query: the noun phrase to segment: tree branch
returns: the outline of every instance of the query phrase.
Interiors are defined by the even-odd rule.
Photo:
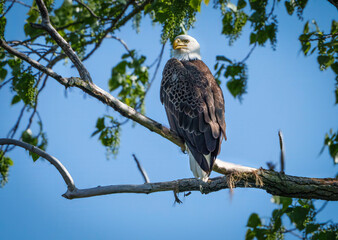
[[[87,10],[90,14],[91,15],[96,18],[99,18],[94,12],[91,8],[84,3],[83,4],[82,0],[75,0],[77,3],[87,9]]]
[[[68,191],[72,191],[76,190],[74,182],[71,176],[67,170],[62,164],[59,160],[40,149],[32,145],[18,140],[5,138],[0,138],[0,145],[12,145],[19,146],[29,151],[37,154],[45,159],[55,166],[56,168],[62,176],[64,180],[68,187]]]
[[[167,191],[183,192],[192,191],[199,191],[204,194],[206,194],[228,188],[253,188],[264,189],[269,193],[275,195],[290,197],[336,201],[338,200],[338,180],[330,178],[313,178],[299,177],[281,174],[276,172],[262,169],[256,169],[237,165],[230,163],[223,162],[217,159],[215,162],[213,170],[227,175],[210,179],[207,183],[195,178],[185,179],[181,179],[173,181],[152,183],[147,183],[139,185],[118,185],[100,186],[93,188],[77,189],[71,176],[66,169],[57,159],[38,148],[27,143],[12,139],[0,139],[0,145],[6,145],[10,144],[22,147],[43,157],[56,167],[62,176],[68,187],[67,192],[61,196],[68,199],[81,198],[111,194],[122,193],[143,193],[147,194],[156,192]]]
[[[132,154],[133,157],[136,163],[139,170],[140,171],[145,182],[146,183],[150,183],[149,177],[148,176],[146,172],[140,163],[135,154]]]
[[[55,79],[60,83],[66,87],[76,87],[87,93],[105,104],[111,107],[125,117],[131,119],[136,122],[147,128],[151,131],[155,132],[181,147],[181,149],[185,149],[183,142],[179,137],[167,128],[161,124],[143,115],[119,100],[93,83],[84,81],[82,79],[73,77],[69,78],[65,78],[61,76],[55,72],[51,69],[44,66],[38,62],[30,58],[26,55],[9,46],[3,39],[0,39],[0,46],[6,50],[10,53],[25,61],[35,68],[45,73],[51,77]]]
[[[338,1],[336,0],[328,0],[333,6],[337,8],[338,11]]]
[[[65,53],[70,59],[73,63],[77,69],[80,75],[83,80],[91,82],[92,80],[90,75],[86,68],[84,66],[79,58],[71,47],[69,43],[65,41],[62,37],[51,24],[49,16],[48,11],[43,1],[44,0],[36,0],[36,4],[38,5],[42,19],[42,23],[40,24],[32,24],[33,27],[42,28],[47,31],[50,35],[62,49]]]

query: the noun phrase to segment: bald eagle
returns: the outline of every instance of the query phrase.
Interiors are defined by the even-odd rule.
[[[216,158],[220,151],[222,139],[226,139],[226,135],[225,131],[226,127],[224,113],[224,100],[222,92],[209,69],[201,59],[200,52],[200,45],[193,37],[186,35],[178,35],[173,42],[173,56],[166,64],[163,71],[160,93],[160,97],[162,104],[164,104],[171,130],[184,140],[190,161],[190,168],[195,177],[207,181]]]

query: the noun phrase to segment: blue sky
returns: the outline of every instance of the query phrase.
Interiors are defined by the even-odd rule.
[[[244,239],[246,222],[251,213],[256,212],[267,221],[275,205],[271,203],[271,196],[262,190],[248,189],[235,189],[232,198],[227,190],[205,195],[195,192],[185,198],[181,194],[182,205],[173,205],[173,192],[157,193],[148,195],[122,194],[72,200],[61,198],[67,187],[58,173],[47,161],[40,160],[34,163],[24,150],[17,148],[9,154],[15,162],[10,171],[9,182],[0,192],[0,231],[3,239],[182,239],[224,238],[229,239]],[[334,75],[331,70],[320,72],[315,56],[305,58],[300,51],[298,37],[306,20],[316,19],[321,28],[328,29],[337,12],[328,2],[311,1],[304,13],[304,21],[299,21],[296,16],[289,17],[281,3],[276,9],[279,21],[277,50],[273,51],[269,45],[264,48],[257,48],[247,62],[249,69],[248,91],[241,104],[230,95],[223,81],[222,86],[225,97],[228,141],[223,143],[219,159],[253,167],[265,167],[268,161],[278,162],[279,154],[278,129],[283,130],[286,152],[286,174],[313,177],[333,177],[337,172],[326,150],[320,155],[325,133],[331,128],[337,129],[337,108],[334,104]],[[192,177],[187,156],[181,153],[178,147],[161,137],[138,125],[133,128],[131,122],[122,129],[120,152],[116,159],[107,160],[104,149],[95,138],[90,137],[95,127],[96,119],[105,114],[119,115],[96,100],[75,89],[68,90],[65,98],[65,88],[50,78],[46,88],[40,96],[39,109],[49,141],[47,152],[56,157],[66,166],[79,188],[93,187],[99,185],[122,184],[141,184],[143,180],[132,157],[132,153],[136,154],[153,182]],[[232,59],[243,59],[249,50],[248,35],[244,34],[232,47],[228,46],[227,41],[221,34],[221,17],[219,12],[210,6],[203,6],[193,30],[188,32],[200,42],[202,58],[212,71],[216,55],[224,55]],[[148,65],[156,58],[160,51],[160,26],[152,26],[148,18],[141,23],[141,32],[137,35],[129,24],[115,35],[125,40],[129,47],[146,56]],[[97,85],[106,90],[112,67],[119,61],[125,49],[116,41],[107,38],[102,46],[85,64]],[[0,137],[5,137],[18,115],[21,105],[10,106],[11,95],[8,86],[0,91],[0,106],[1,114]],[[146,115],[168,126],[164,109],[159,100],[159,88],[162,74],[158,74],[146,100]],[[22,26],[27,9],[16,5],[9,14],[6,36],[8,40],[24,38]],[[331,202],[318,216],[320,221],[332,220],[337,223],[337,203]],[[68,65],[59,64],[54,70],[64,76],[77,76],[77,72]],[[166,45],[160,71],[170,56],[170,46]],[[26,127],[27,115],[22,125]],[[321,206],[322,201],[317,201],[317,206]],[[36,131],[36,126],[31,130]]]

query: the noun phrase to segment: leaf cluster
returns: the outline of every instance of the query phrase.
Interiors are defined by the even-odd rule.
[[[0,185],[3,187],[8,181],[8,177],[9,167],[13,165],[13,161],[8,157],[6,157],[4,151],[3,152],[0,148]]]
[[[40,129],[38,134],[34,135],[33,134],[31,129],[26,129],[28,130],[23,131],[21,137],[22,141],[28,143],[41,149],[42,150],[46,150],[48,142],[47,139],[46,135],[43,131],[41,122],[38,122]],[[29,154],[32,158],[34,162],[38,160],[41,157],[35,153],[31,152],[29,152]]]
[[[4,36],[5,29],[6,23],[6,19],[4,15],[3,17],[4,11],[5,0],[0,0],[0,38],[1,40]],[[1,76],[0,78],[1,80]]]
[[[241,62],[234,62],[224,56],[217,56],[216,59],[216,63],[214,67],[214,68],[216,72],[214,76],[216,80],[220,83],[221,81],[221,77],[224,76],[224,78],[229,81],[227,81],[226,85],[228,89],[234,98],[238,98],[241,102],[242,98],[242,96],[246,93],[247,81],[247,68],[245,63]]]
[[[306,22],[304,26],[303,34],[300,35],[299,40],[301,44],[302,48],[301,49],[305,56],[311,55],[316,51],[318,55],[317,60],[321,71],[331,68],[336,76],[336,88],[335,90],[336,104],[338,104],[338,21],[333,20],[331,24],[331,29],[329,33],[325,34],[319,27],[315,20],[312,20],[312,22]]]
[[[162,26],[162,36],[161,34],[162,43],[166,42],[168,38],[172,42],[177,35],[184,34],[192,27],[195,20],[196,11],[200,11],[201,0],[157,0],[150,5],[146,7],[145,12],[146,14],[150,14],[154,23],[160,23]]]
[[[250,40],[250,44],[256,44],[264,46],[269,39],[271,44],[274,48],[277,41],[276,35],[277,31],[277,21],[272,9],[270,13],[267,13],[267,8],[268,0],[241,0],[237,1],[237,5],[227,0],[219,0],[218,3],[221,9],[223,16],[222,22],[223,24],[222,32],[229,40],[229,45],[233,44],[235,40],[239,38],[246,24],[250,24],[251,29]]]
[[[98,134],[99,134],[99,140],[101,141],[102,145],[106,147],[107,157],[108,158],[112,155],[115,157],[118,153],[119,148],[120,144],[120,123],[117,121],[111,116],[105,115],[105,116],[98,118],[96,124],[96,130],[92,133],[92,137]],[[106,123],[106,118],[110,122]]]
[[[330,132],[325,135],[324,145],[323,148],[321,152],[323,151],[325,147],[328,147],[329,153],[333,160],[334,164],[338,164],[338,131],[334,133],[331,128]]]
[[[16,93],[12,100],[11,104],[15,104],[22,100],[25,105],[29,105],[30,107],[34,106],[37,93],[36,80],[33,74],[31,67],[25,68],[23,62],[19,59],[15,57],[4,61],[0,65],[0,73],[3,72],[5,77],[7,73],[5,67],[7,63],[11,70],[11,74],[13,78],[12,81],[12,91]]]
[[[294,199],[285,197],[273,196],[272,201],[281,207],[274,209],[268,223],[264,223],[264,219],[261,219],[257,213],[250,214],[247,224],[248,229],[246,233],[245,240],[258,239],[284,239],[286,233],[293,233],[294,235],[298,235],[303,239],[325,239],[332,240],[336,239],[337,235],[338,226],[334,225],[330,225],[327,223],[320,223],[316,222],[316,216],[319,211],[315,208],[313,200]],[[287,218],[294,227],[293,229],[288,229],[282,224]]]
[[[128,105],[134,108],[141,102],[142,103],[144,102],[145,92],[148,85],[149,77],[148,68],[144,65],[146,57],[142,55],[139,58],[134,49],[128,53],[121,56],[123,60],[113,67],[111,77],[108,82],[110,91],[114,91],[117,90],[119,99]],[[144,112],[144,108],[142,108],[140,112]]]

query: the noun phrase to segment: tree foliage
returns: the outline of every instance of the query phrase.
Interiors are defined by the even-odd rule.
[[[249,218],[247,224],[246,240],[257,239],[284,239],[286,235],[292,234],[302,239],[310,239],[317,240],[322,239],[333,240],[338,238],[338,225],[336,224],[326,222],[320,223],[316,221],[316,215],[323,209],[316,209],[313,200],[294,199],[283,197],[273,196],[272,202],[280,206],[273,210],[272,214],[268,221],[264,221],[265,219],[260,218],[257,213],[252,213]],[[285,225],[286,221],[294,227],[288,230]],[[322,206],[325,207],[326,203]]]

